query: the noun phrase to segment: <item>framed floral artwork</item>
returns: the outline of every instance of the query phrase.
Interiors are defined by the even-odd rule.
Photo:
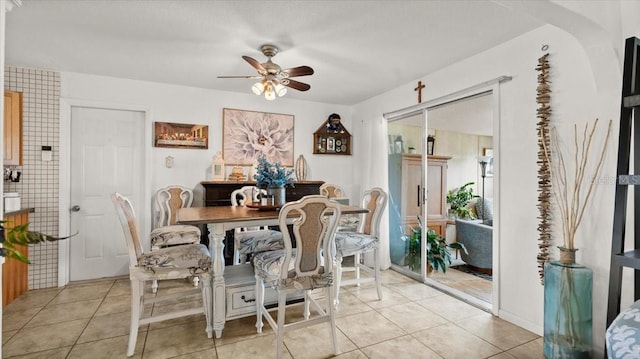
[[[184,148],[207,149],[208,147],[208,126],[191,124],[160,122],[155,122],[154,129],[154,147]]]
[[[249,165],[254,164],[260,154],[264,154],[269,162],[279,162],[284,166],[293,166],[294,158],[294,116],[291,115],[223,108],[223,157],[226,164]]]

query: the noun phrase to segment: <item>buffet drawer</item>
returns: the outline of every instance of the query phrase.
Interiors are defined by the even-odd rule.
[[[226,318],[229,319],[237,317],[241,317],[255,314],[256,310],[255,295],[255,285],[247,286],[231,288],[226,289],[227,296],[226,300],[227,308]],[[265,305],[272,304],[277,304],[278,296],[276,291],[269,287],[265,287]]]

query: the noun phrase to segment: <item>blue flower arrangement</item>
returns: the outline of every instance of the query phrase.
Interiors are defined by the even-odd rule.
[[[258,187],[283,187],[289,185],[293,187],[293,176],[292,178],[293,169],[287,169],[281,166],[280,162],[270,163],[262,153],[258,158],[257,172],[254,176]]]

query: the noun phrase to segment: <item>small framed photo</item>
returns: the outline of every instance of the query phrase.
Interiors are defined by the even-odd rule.
[[[326,148],[327,146],[327,152],[335,152],[335,138],[333,137],[328,137],[327,139],[327,143]]]

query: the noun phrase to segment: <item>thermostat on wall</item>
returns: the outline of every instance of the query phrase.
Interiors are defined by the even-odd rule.
[[[52,159],[52,146],[42,146],[42,161],[51,161]]]

